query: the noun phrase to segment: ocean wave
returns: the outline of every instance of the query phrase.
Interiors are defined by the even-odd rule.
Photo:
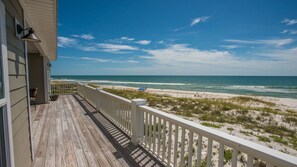
[[[55,81],[60,81],[77,82],[82,82],[104,84],[117,84],[130,85],[128,84],[135,85],[162,85],[167,86],[165,85],[172,86],[178,86],[189,85],[191,84],[181,83],[167,83],[151,82],[137,82],[121,81],[104,80],[83,80],[67,79],[52,79]]]
[[[231,86],[227,86],[223,88],[226,89],[234,89],[247,90],[257,92],[262,92],[279,93],[288,93],[293,94],[297,93],[297,88],[288,87],[287,89],[287,87],[267,86],[247,86],[237,85],[233,85]]]

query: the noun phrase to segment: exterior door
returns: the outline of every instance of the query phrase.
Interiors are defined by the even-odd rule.
[[[0,152],[0,167],[14,167],[13,141],[12,136],[11,114],[10,105],[9,83],[8,74],[7,52],[6,35],[5,11],[5,7],[1,0],[0,1],[0,45],[1,43],[0,52]]]

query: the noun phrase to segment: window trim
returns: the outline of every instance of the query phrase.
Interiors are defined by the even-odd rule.
[[[4,136],[5,144],[6,162],[6,166],[9,167],[15,167],[13,141],[12,130],[11,112],[10,97],[9,84],[8,69],[7,46],[6,31],[5,12],[5,6],[1,0],[0,2],[0,38],[1,36],[0,41],[1,46],[0,51],[1,51],[2,67],[3,90],[3,99],[0,99],[0,103],[2,108],[3,108],[3,114]]]

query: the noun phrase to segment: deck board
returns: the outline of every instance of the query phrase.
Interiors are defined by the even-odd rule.
[[[148,153],[138,146],[134,146],[127,135],[108,120],[99,112],[97,111],[79,95],[61,95],[58,100],[50,103],[37,106],[37,108],[32,117],[33,123],[33,138],[35,157],[32,167],[56,166],[57,167],[71,166],[86,167],[110,167],[145,166],[162,166],[159,162]]]

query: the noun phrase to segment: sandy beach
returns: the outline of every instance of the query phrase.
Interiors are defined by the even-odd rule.
[[[285,98],[281,98],[265,96],[254,96],[242,95],[234,94],[220,93],[204,92],[186,91],[180,90],[162,89],[158,89],[148,88],[144,91],[151,93],[162,95],[166,95],[174,97],[183,98],[196,98],[201,99],[205,98],[214,99],[226,99],[234,97],[242,96],[251,97],[255,97],[262,100],[272,102],[277,104],[287,109],[290,109],[297,110],[297,99]],[[122,89],[137,90],[139,89],[134,87],[120,86],[100,85],[98,85],[99,87],[104,88]]]

